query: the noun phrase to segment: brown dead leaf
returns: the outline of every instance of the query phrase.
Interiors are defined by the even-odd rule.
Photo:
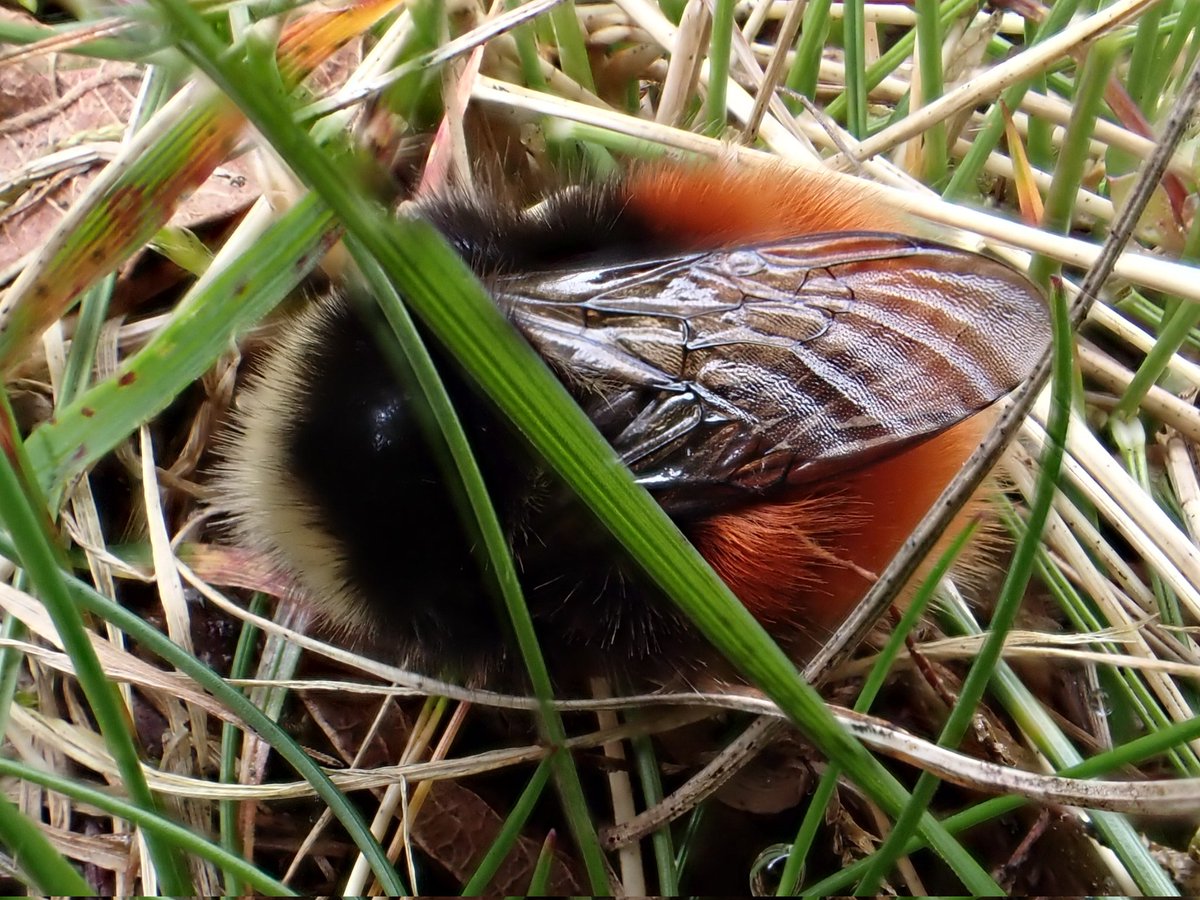
[[[40,245],[58,225],[67,209],[84,194],[92,180],[116,155],[132,112],[143,68],[131,63],[57,55],[25,58],[18,63],[0,67],[0,270],[9,266]],[[239,157],[218,168],[173,215],[172,225],[193,228],[237,214],[259,196],[260,190],[249,159]]]
[[[83,195],[94,177],[116,156],[129,121],[143,71],[139,65],[63,55],[29,57],[0,68],[0,270],[12,265],[44,242],[73,203]],[[191,229],[230,218],[245,210],[262,192],[252,157],[242,156],[220,165],[174,213],[169,224]],[[362,59],[361,41],[352,40],[319,66],[306,82],[311,92],[321,96],[340,87]],[[34,18],[10,11],[5,15],[19,24],[37,25]]]
[[[57,226],[67,208],[84,193],[91,176],[111,158],[132,110],[141,74],[139,67],[126,63],[60,57],[53,61],[42,58],[27,59],[18,65],[0,68],[0,196],[9,204],[0,215],[0,267],[6,267],[43,243],[47,235]]]
[[[831,802],[826,811],[826,822],[832,827],[834,836],[833,849],[841,858],[843,865],[850,865],[875,852],[880,842],[879,837],[859,824],[843,803],[839,802],[835,803]]]
[[[316,724],[326,736],[344,762],[364,768],[393,764],[399,759],[409,738],[412,722],[399,705],[390,701],[370,743],[364,747],[363,742],[378,715],[380,698],[365,695],[317,693],[301,693],[300,698]]]
[[[274,597],[291,597],[301,595],[299,586],[262,555],[245,549],[222,545],[189,543],[179,547],[179,556],[203,580],[217,586],[241,588],[254,591],[262,591]]]
[[[774,814],[798,806],[808,795],[812,786],[811,771],[804,759],[801,746],[797,742],[785,740],[766,749],[727,782],[716,794],[717,799],[735,809],[758,814]]]
[[[106,61],[59,54],[31,56],[12,65],[0,66],[0,270],[42,245],[68,209],[86,190],[97,173],[117,154],[133,109],[144,70],[131,62]],[[219,167],[172,216],[173,225],[192,229],[239,213],[261,193],[249,159],[242,156]],[[37,24],[30,18],[9,11],[5,18],[24,24]]]
[[[433,785],[419,813],[410,824],[412,842],[456,879],[463,883],[472,875],[498,834],[505,820],[483,798],[457,782],[440,781]],[[401,757],[412,723],[397,704],[391,703],[370,744],[359,751],[368,730],[377,717],[378,697],[313,693],[301,698],[318,725],[347,763],[359,755],[356,765],[366,768],[394,763]],[[498,871],[491,886],[492,892],[510,895],[526,892],[541,846],[541,841],[521,836]],[[548,888],[549,893],[558,895],[579,894],[583,882],[570,856],[556,850]]]
[[[422,812],[412,824],[412,838],[423,851],[438,862],[457,879],[463,882],[472,875],[503,825],[504,819],[479,796],[456,782],[442,781],[434,784]],[[490,885],[491,892],[506,895],[520,895],[527,892],[542,842],[522,836],[517,841]],[[572,860],[560,850],[555,849],[547,889],[548,895],[563,896],[581,894],[583,881]]]
[[[233,217],[248,208],[261,194],[261,187],[256,175],[252,156],[242,156],[230,160],[215,169],[205,182],[175,211],[168,224],[192,229]]]

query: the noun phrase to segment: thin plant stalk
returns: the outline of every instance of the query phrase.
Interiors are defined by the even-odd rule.
[[[1155,345],[1143,360],[1113,411],[1116,416],[1128,417],[1134,415],[1142,400],[1166,369],[1172,357],[1193,334],[1193,330],[1200,321],[1200,305],[1179,302],[1172,313],[1165,318]],[[1193,260],[1200,256],[1200,218],[1193,221],[1181,255],[1182,259]]]
[[[230,679],[245,679],[250,673],[259,629],[251,623],[243,623],[230,667]],[[236,782],[238,738],[239,729],[233,722],[223,722],[221,732],[219,775],[221,783],[230,784]],[[237,826],[237,802],[233,800],[220,800],[218,806],[218,827],[221,846],[231,853],[241,856],[241,851]],[[225,890],[231,896],[241,896],[244,892],[244,886],[237,871],[227,868],[223,872]],[[261,615],[266,606],[266,596],[257,592],[252,599],[249,608],[252,613]]]
[[[1119,49],[1114,38],[1099,39],[1090,49],[1076,92],[1064,143],[1060,150],[1049,192],[1046,197],[1042,227],[1050,232],[1065,233],[1071,219],[1077,194],[1090,153],[1090,143],[1096,119],[1103,103],[1109,77]],[[1046,286],[1059,265],[1048,257],[1038,253],[1030,264],[1029,275],[1034,282]]]
[[[487,555],[487,567],[499,588],[536,696],[539,700],[539,723],[544,739],[559,750],[550,757],[559,791],[595,893],[602,893],[609,889],[607,871],[571,754],[563,752],[567,733],[553,701],[550,677],[524,597],[508,543],[465,432],[434,363],[418,333],[415,322],[382,271],[355,237],[349,243],[362,271],[372,283],[373,291],[404,357],[394,359],[405,370],[402,377],[419,385],[455,469],[456,481],[462,485],[476,534],[481,538]]]
[[[868,26],[865,19],[864,0],[844,0],[843,35],[843,44],[845,55],[845,70],[846,90],[844,95],[847,99],[846,120],[847,130],[859,141],[867,135],[867,96],[869,88],[866,72],[866,54],[865,31]],[[829,111],[830,116],[836,116],[835,112]]]
[[[658,759],[649,736],[641,735],[632,739],[634,759],[645,807],[650,808],[663,801],[664,794],[660,776]],[[658,879],[658,892],[660,896],[675,896],[679,894],[679,872],[675,865],[676,853],[670,827],[657,829],[650,837],[655,860]]]
[[[786,86],[792,91],[801,94],[811,100],[815,100],[820,64],[830,25],[830,9],[832,0],[810,0],[805,10],[799,42],[785,81]]]
[[[721,136],[726,124],[727,87],[730,71],[734,22],[734,0],[715,0],[710,40],[708,94],[706,103],[707,131],[714,136]]]
[[[1113,771],[1154,757],[1180,744],[1200,738],[1200,716],[1150,733],[1113,749],[1101,753],[1063,769],[1059,774],[1075,778],[1097,777]],[[958,834],[1008,814],[1028,804],[1028,800],[1013,795],[991,799],[946,818],[941,824],[953,833]],[[865,859],[853,863],[810,887],[809,894],[816,896],[843,895],[861,878],[874,859]],[[1154,883],[1162,885],[1163,890],[1147,890],[1148,895],[1174,895],[1178,892],[1160,869],[1161,878]],[[901,852],[910,855],[924,848],[924,842],[915,838],[908,841]],[[1124,817],[1117,816],[1118,821],[1125,821]],[[1008,668],[1002,665],[1001,672]]]
[[[341,823],[360,850],[366,855],[385,890],[391,894],[408,894],[402,882],[388,863],[382,849],[355,808],[324,772],[287,732],[257,707],[238,689],[234,688],[209,667],[175,644],[140,617],[81,581],[64,573],[63,578],[74,605],[123,631],[140,646],[191,678],[264,740],[308,783]],[[0,535],[0,556],[16,556],[16,548],[5,535]]]
[[[943,90],[942,53],[943,35],[937,0],[916,0],[914,8],[917,16],[917,39],[922,105],[941,97]],[[948,151],[945,123],[938,121],[923,136],[924,181],[935,186],[942,183],[946,175]]]
[[[863,81],[863,89],[868,92],[873,89],[912,55],[916,37],[916,30],[910,30],[898,38],[876,61],[865,69]],[[940,8],[940,16],[943,26],[978,6],[977,0],[945,0]],[[846,114],[849,99],[848,92],[843,92],[826,106],[826,114],[836,119]]]

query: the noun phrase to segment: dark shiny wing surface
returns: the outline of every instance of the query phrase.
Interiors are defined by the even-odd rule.
[[[556,370],[639,479],[674,513],[704,505],[713,488],[761,493],[784,483],[800,483],[889,454],[957,423],[1015,388],[1049,343],[1048,312],[1036,287],[1002,263],[957,249],[894,234],[840,233],[808,236],[776,244],[615,265],[500,278],[495,285],[497,297],[529,340]]]

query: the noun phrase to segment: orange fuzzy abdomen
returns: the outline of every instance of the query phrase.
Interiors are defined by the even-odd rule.
[[[751,168],[727,163],[688,168],[650,165],[634,172],[626,185],[629,207],[639,219],[682,247],[705,248],[751,244],[820,233],[850,231],[910,232],[911,228],[906,218],[861,186],[849,185],[829,174],[772,165]]]
[[[835,628],[860,600],[989,429],[995,417],[989,409],[922,443],[881,461],[816,484],[795,488],[784,498],[711,517],[691,529],[691,537],[704,556],[756,618],[768,626],[795,627],[816,640]],[[969,504],[946,532],[942,542],[953,536],[977,509]],[[944,543],[938,544],[926,563],[936,559]]]

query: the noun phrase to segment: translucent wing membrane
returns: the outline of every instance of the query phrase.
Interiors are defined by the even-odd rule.
[[[894,234],[864,232],[812,235],[776,244],[499,278],[493,288],[519,328],[571,387],[598,426],[644,484],[675,514],[708,511],[725,497],[807,482],[887,455],[937,433],[993,403],[1018,384],[1044,350],[1049,327],[1045,304],[1034,285],[1001,263],[964,251]]]

